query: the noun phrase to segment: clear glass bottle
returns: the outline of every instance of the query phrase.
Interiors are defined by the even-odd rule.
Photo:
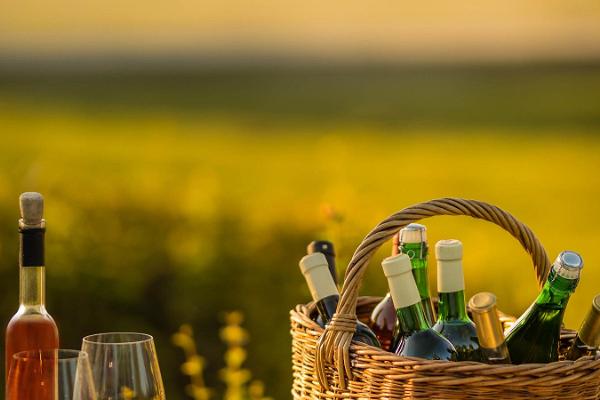
[[[502,324],[498,316],[496,305],[496,296],[488,292],[481,292],[470,298],[469,305],[476,328],[480,349],[481,361],[490,364],[511,364],[510,357],[506,344]]]
[[[450,342],[430,327],[426,319],[420,296],[412,272],[412,266],[409,258],[405,253],[384,259],[382,263],[384,273],[388,280],[390,291],[396,310],[399,326],[397,344],[395,351],[397,355],[439,360],[456,360],[456,351]]]
[[[22,351],[37,350],[54,350],[59,348],[59,335],[57,325],[46,309],[45,302],[45,266],[44,247],[46,227],[43,217],[43,197],[38,193],[28,192],[22,194],[20,198],[21,212],[22,217],[19,221],[20,243],[19,269],[20,273],[20,302],[19,309],[7,325],[5,339],[5,380],[8,375],[13,355]],[[53,388],[49,388],[47,393],[53,393]],[[46,400],[46,398],[39,398],[38,400]]]
[[[463,247],[461,242],[457,240],[441,240],[436,245],[438,288],[439,301],[438,306],[438,319],[433,328],[449,340],[456,349],[459,361],[481,361],[477,336],[476,327],[467,315],[464,287],[464,280],[462,263]]]
[[[553,264],[547,280],[536,300],[515,323],[506,335],[506,339],[511,359],[514,364],[533,363],[545,363],[557,361],[559,357],[559,349],[560,333],[565,309],[571,295],[577,287],[580,277],[580,273],[583,267],[583,261],[580,255],[571,251],[563,251],[557,258]]]

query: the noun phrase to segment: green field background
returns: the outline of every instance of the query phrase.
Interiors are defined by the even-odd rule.
[[[565,248],[581,252],[586,263],[581,283],[569,305],[565,324],[577,329],[594,295],[600,292],[600,206],[600,68],[596,65],[541,65],[260,67],[167,70],[158,68],[97,71],[0,71],[0,314],[6,322],[17,308],[18,194],[23,191],[41,191],[46,197],[48,306],[60,326],[63,348],[78,348],[83,335],[103,331],[140,330],[155,335],[169,400],[184,399],[185,379],[178,370],[184,356],[169,341],[182,322],[193,325],[200,352],[208,359],[208,385],[222,391],[218,376],[224,349],[217,336],[224,311],[243,310],[250,335],[248,367],[275,399],[288,399],[291,381],[289,311],[295,304],[308,301],[309,294],[297,266],[308,242],[316,238],[330,238],[338,246],[340,274],[363,236],[384,217],[404,207],[433,198],[452,196],[485,200],[513,213],[536,233],[552,258]],[[483,290],[496,292],[501,310],[518,316],[535,297],[537,288],[531,262],[516,240],[493,225],[464,217],[437,217],[426,221],[431,242],[452,237],[464,241],[467,296]],[[361,293],[382,296],[387,286],[378,262],[391,251],[387,245],[372,262]],[[431,286],[435,290],[435,268],[431,268]]]

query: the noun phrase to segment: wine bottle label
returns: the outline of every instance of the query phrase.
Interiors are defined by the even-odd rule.
[[[301,258],[300,265],[301,270],[304,275],[312,297],[314,301],[318,301],[326,297],[339,294],[338,289],[331,275],[326,258],[322,253],[314,253]]]
[[[388,280],[391,295],[395,309],[404,308],[419,303],[421,300],[412,272],[412,266],[409,257],[405,254],[398,255],[386,258],[382,263],[383,270]]]
[[[447,293],[461,291],[465,288],[462,264],[462,243],[457,240],[441,240],[436,245],[437,270],[438,280],[438,292]]]

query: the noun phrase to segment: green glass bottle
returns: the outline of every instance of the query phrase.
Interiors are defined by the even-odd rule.
[[[412,272],[412,266],[409,258],[405,253],[396,256],[388,257],[381,263],[389,284],[391,297],[396,308],[399,328],[395,353],[402,356],[441,360],[456,360],[456,351],[450,342],[431,328],[426,319],[418,290]]]
[[[476,327],[480,347],[481,361],[490,364],[510,364],[511,362],[503,331],[503,327],[498,315],[496,305],[496,298],[494,294],[487,292],[483,292],[475,295],[470,299],[469,304]]]
[[[567,360],[576,360],[581,357],[586,356],[596,356],[600,347],[600,294],[593,299],[592,306],[590,310],[585,318],[574,342],[570,348],[566,356]]]
[[[317,308],[321,321],[323,321],[323,327],[331,321],[336,310],[339,300],[339,293],[329,269],[328,263],[324,254],[320,253],[313,253],[302,258],[299,264]],[[381,347],[374,333],[362,322],[358,320],[353,340],[367,344],[376,347]]]
[[[452,343],[456,349],[459,361],[481,361],[480,348],[475,325],[469,318],[467,314],[464,289],[464,280],[462,264],[463,247],[461,242],[457,240],[441,240],[436,245],[437,270],[438,278],[438,294],[439,298],[438,311],[438,319],[433,329],[440,333]]]
[[[536,300],[515,323],[507,334],[506,339],[511,359],[514,364],[533,363],[545,363],[557,361],[559,356],[559,343],[561,326],[566,306],[571,295],[577,286],[583,265],[583,261],[580,255],[571,251],[563,251],[554,262],[547,280]]]
[[[434,325],[436,321],[436,317],[431,298],[429,286],[428,273],[428,265],[427,258],[428,254],[427,233],[425,226],[417,223],[411,223],[401,230],[399,236],[401,252],[408,255],[411,260],[413,274],[420,296],[423,306],[426,318],[430,326]]]

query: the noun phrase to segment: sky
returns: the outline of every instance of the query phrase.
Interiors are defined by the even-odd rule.
[[[84,56],[99,54],[126,54],[130,56],[148,56],[183,55],[206,57],[266,57],[270,56],[332,59],[421,60],[472,60],[586,59],[600,57],[600,0],[449,1],[313,1],[260,0],[254,1],[226,0],[221,1],[163,0],[88,0],[84,1],[62,0],[45,1],[23,0],[1,0],[0,5],[0,56],[8,58],[18,55],[43,57]]]

